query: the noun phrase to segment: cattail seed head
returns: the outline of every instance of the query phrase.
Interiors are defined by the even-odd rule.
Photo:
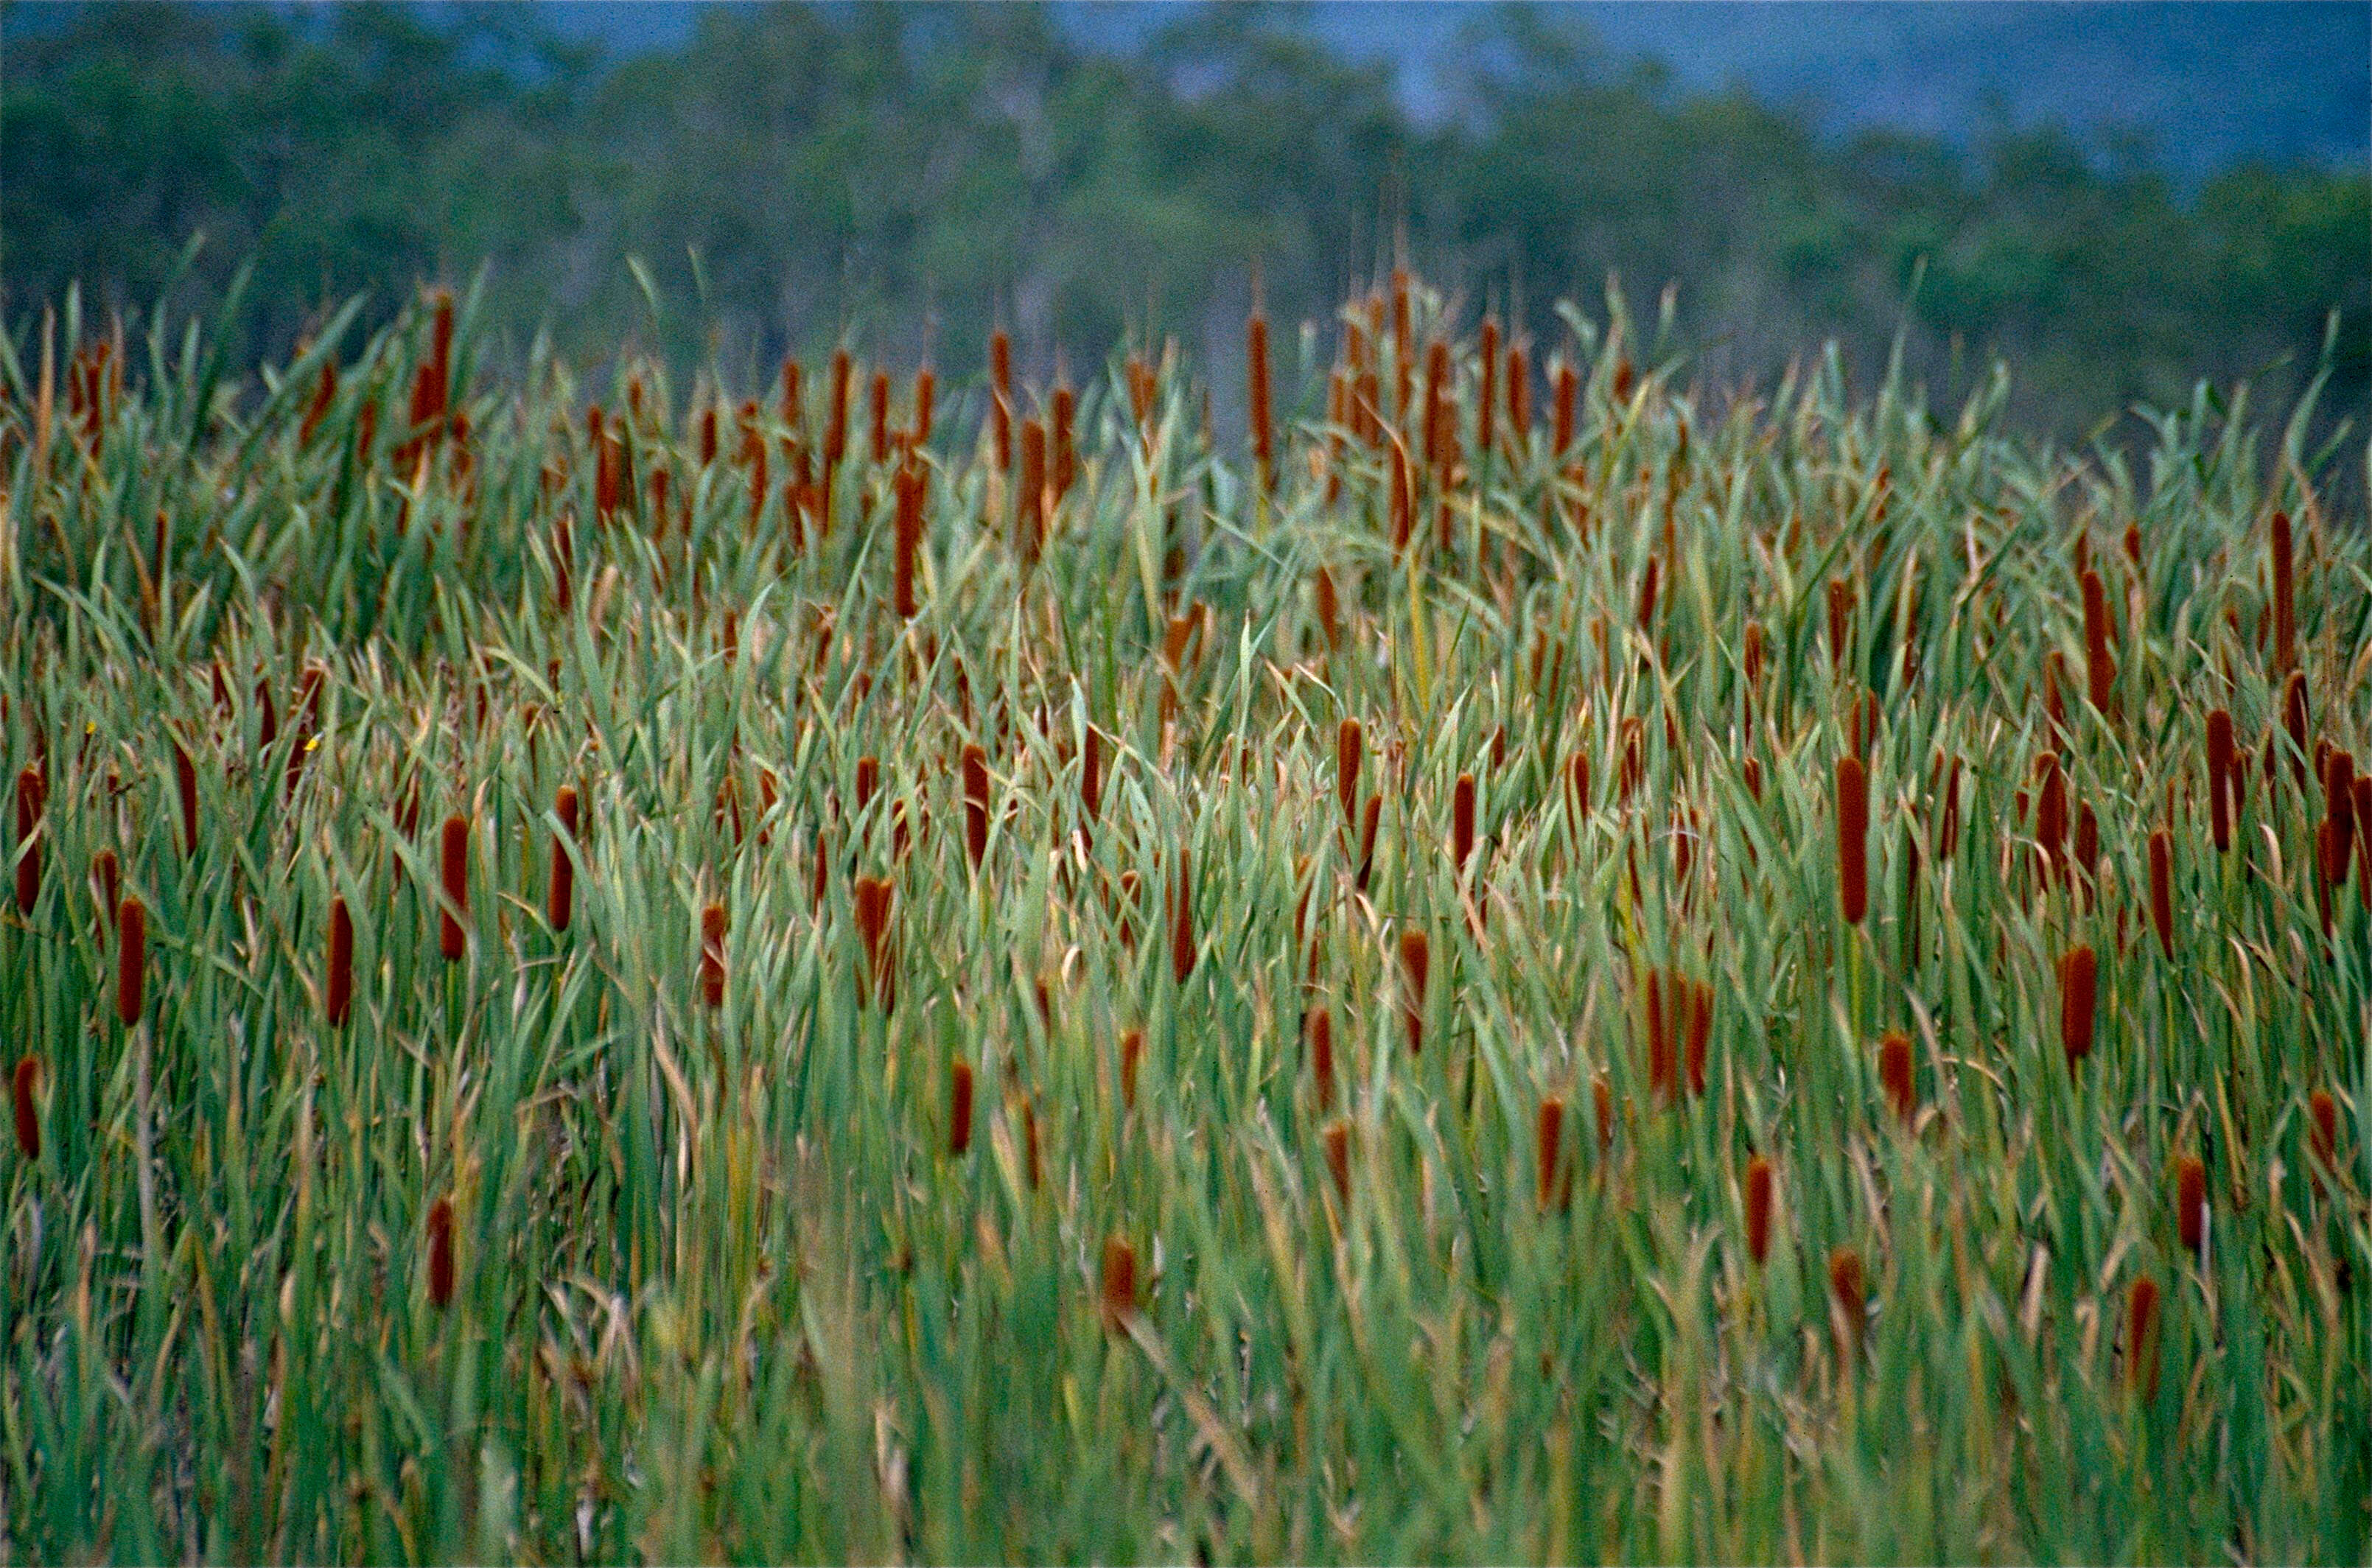
[[[1337,771],[1337,792],[1347,830],[1356,824],[1360,772],[1364,758],[1364,742],[1362,726],[1356,718],[1343,718],[1338,726],[1336,754]]]
[[[1714,993],[1710,981],[1691,981],[1675,975],[1676,986],[1684,987],[1687,1001],[1683,1057],[1690,1093],[1701,1096],[1705,1092],[1707,1082],[1708,1047],[1713,1015]]]
[[[102,918],[112,922],[121,895],[121,877],[118,857],[113,850],[102,850],[94,857],[92,875],[99,895],[99,904]]]
[[[458,961],[465,955],[465,932],[461,922],[468,914],[468,822],[461,815],[449,816],[443,825],[440,850],[440,869],[443,900],[440,910],[440,951],[447,961]]]
[[[2271,520],[2271,560],[2274,614],[2275,671],[2293,672],[2296,662],[2296,629],[2291,518],[2283,511],[2274,511]]]
[[[977,744],[966,744],[961,754],[961,766],[967,852],[974,868],[979,869],[984,857],[989,820],[989,785],[984,749]]]
[[[555,813],[564,830],[553,837],[547,902],[547,920],[555,932],[567,932],[573,920],[574,862],[569,853],[568,842],[576,836],[579,809],[578,793],[573,786],[562,785],[555,795]]]
[[[2170,958],[2173,929],[2171,878],[2171,836],[2168,830],[2161,828],[2152,831],[2148,841],[2149,899],[2152,923],[2165,954]]]
[[[1310,1049],[1314,1088],[1317,1100],[1321,1107],[1332,1102],[1335,1067],[1332,1021],[1330,1009],[1320,1006],[1308,1011],[1306,1021],[1306,1031]]]
[[[1346,1208],[1350,1200],[1349,1129],[1347,1119],[1338,1118],[1327,1123],[1322,1133],[1325,1156],[1335,1188],[1339,1202]]]
[[[1614,1132],[1613,1106],[1610,1081],[1607,1074],[1602,1071],[1594,1075],[1591,1086],[1597,1132],[1599,1156],[1602,1162],[1610,1156]]]
[[[1412,926],[1400,933],[1399,952],[1406,987],[1404,1009],[1411,1055],[1420,1054],[1423,1041],[1425,1001],[1430,963],[1428,940],[1425,931]]]
[[[857,877],[854,887],[855,911],[870,983],[887,988],[890,956],[885,935],[892,900],[892,887],[887,878]]]
[[[1565,1104],[1560,1096],[1544,1096],[1539,1107],[1536,1126],[1537,1191],[1540,1210],[1545,1214],[1552,1204],[1561,1207],[1569,1200],[1569,1184],[1563,1178],[1560,1160]]]
[[[2146,1274],[2136,1278],[2130,1288],[2126,1329],[2125,1362],[2128,1383],[2150,1401],[2156,1399],[2159,1380],[2157,1321],[2160,1297],[2157,1283]]]
[[[898,469],[894,482],[896,500],[893,571],[893,598],[895,612],[902,619],[912,620],[919,607],[915,580],[916,563],[922,533],[924,499],[926,483],[924,470],[911,463]]]
[[[1084,738],[1081,782],[1081,803],[1085,819],[1091,824],[1099,819],[1103,783],[1102,756],[1102,738],[1099,729],[1091,725],[1087,726]]]
[[[117,1009],[120,1021],[128,1029],[137,1025],[143,1016],[146,942],[146,913],[144,903],[135,896],[127,896],[119,905],[116,917],[118,944]]]
[[[1866,1322],[1866,1287],[1863,1260],[1856,1249],[1842,1245],[1831,1250],[1829,1264],[1832,1320],[1836,1330],[1840,1358],[1849,1355],[1859,1349]]]
[[[2308,1103],[2311,1149],[2316,1158],[2326,1170],[2335,1172],[2337,1168],[2337,1107],[2334,1098],[2328,1090],[2317,1089],[2310,1095]]]
[[[177,792],[181,816],[185,856],[194,856],[197,847],[197,784],[193,763],[183,746],[177,740],[172,744]]]
[[[1256,308],[1247,321],[1247,363],[1249,418],[1261,489],[1272,489],[1274,482],[1273,428],[1272,416],[1268,323],[1264,313]]]
[[[1119,1332],[1136,1313],[1136,1260],[1134,1247],[1125,1239],[1116,1234],[1107,1238],[1104,1249],[1101,1277],[1101,1313],[1107,1328]]]
[[[33,839],[44,809],[46,793],[41,775],[31,764],[21,770],[16,782],[15,802],[16,822],[16,899],[20,914],[30,915],[38,897],[41,852]]]
[[[28,1163],[39,1161],[41,1150],[41,1131],[36,1098],[41,1064],[36,1057],[28,1054],[16,1064],[13,1075],[13,1103],[15,1133],[21,1156]]]
[[[1179,865],[1171,923],[1171,958],[1174,981],[1181,987],[1187,982],[1195,966],[1197,956],[1197,945],[1194,925],[1191,873],[1191,847],[1181,841],[1179,851]]]
[[[2214,842],[2219,854],[2230,849],[2236,802],[2234,732],[2230,712],[2221,707],[2210,711],[2205,724],[2211,819]]]
[[[1911,1042],[1906,1033],[1897,1030],[1888,1032],[1880,1040],[1878,1056],[1880,1079],[1889,1102],[1898,1117],[1907,1123],[1913,1119],[1918,1106]]]
[[[992,444],[995,468],[1001,473],[1009,471],[1013,467],[1011,367],[1011,347],[1009,334],[1002,327],[994,331],[990,340]]]
[[[2207,1202],[2204,1163],[2196,1156],[2181,1156],[2177,1158],[2174,1169],[2175,1204],[2178,1234],[2184,1249],[2195,1256],[2200,1253],[2206,1234]]]
[[[1745,1174],[1744,1191],[1746,1242],[1749,1257],[1758,1268],[1766,1261],[1769,1248],[1773,1198],[1773,1168],[1767,1156],[1757,1155],[1750,1159]]]
[[[427,1219],[429,1294],[432,1305],[440,1310],[449,1307],[455,1289],[454,1228],[453,1206],[449,1197],[439,1197],[431,1207]]]
[[[2087,659],[2087,695],[2093,707],[2105,717],[2110,714],[2116,668],[2110,647],[2110,633],[2104,584],[2098,571],[2086,571],[2081,577],[2082,611]]]
[[[324,1015],[332,1028],[344,1026],[350,1012],[353,989],[353,923],[343,897],[334,897],[331,907],[328,946],[328,963],[324,994]]]
[[[1834,806],[1841,913],[1848,924],[1859,925],[1867,912],[1867,796],[1866,772],[1860,761],[1853,756],[1841,757],[1835,765]]]
[[[972,1069],[969,1063],[959,1059],[950,1063],[948,1145],[950,1157],[960,1157],[966,1154],[971,1142],[974,1088]]]
[[[1453,866],[1462,872],[1472,854],[1475,840],[1476,783],[1472,772],[1463,772],[1457,779],[1453,794],[1452,854]]]
[[[722,1007],[726,978],[725,942],[727,928],[727,912],[721,903],[710,903],[703,909],[700,921],[702,944],[699,976],[703,999],[707,1007],[713,1010]]]
[[[2049,877],[2057,872],[2067,831],[2068,807],[2065,779],[2055,752],[2045,751],[2037,758],[2036,768],[2039,782],[2036,824],[2036,837],[2045,876]]]
[[[2094,1035],[2097,976],[2097,958],[2090,945],[2078,945],[2069,949],[2060,960],[2061,1001],[2061,1035],[2064,1051],[2071,1069],[2090,1052]]]
[[[1122,1035],[1120,1042],[1120,1069],[1121,1089],[1124,1110],[1133,1109],[1135,1102],[1138,1073],[1144,1052],[1145,1038],[1142,1028],[1131,1028]]]
[[[2305,784],[2308,766],[2308,714],[2307,685],[2303,671],[2292,670],[2285,682],[2282,703],[2283,723],[2293,747],[2293,765],[2302,787]]]

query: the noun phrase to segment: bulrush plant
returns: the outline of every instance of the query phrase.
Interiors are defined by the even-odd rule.
[[[1428,981],[1431,962],[1428,935],[1423,928],[1412,924],[1399,934],[1398,947],[1403,989],[1402,1005],[1408,1047],[1412,1056],[1420,1055],[1424,1043]]]
[[[997,333],[960,388],[842,355],[707,355],[686,388],[623,345],[612,376],[476,353],[471,308],[424,295],[376,335],[347,314],[261,382],[199,327],[193,354],[126,352],[87,303],[0,329],[0,1006],[15,1131],[0,1176],[7,1346],[0,1539],[28,1562],[205,1552],[230,1560],[1035,1558],[2366,1559],[2363,1182],[2355,1055],[2372,879],[2371,682],[2372,540],[2342,464],[2247,462],[2244,420],[2160,420],[2145,506],[2099,453],[2040,447],[1984,400],[1925,419],[1901,380],[1862,401],[1823,372],[1739,399],[1694,384],[1616,298],[1576,309],[1436,288],[1403,261],[1325,313],[1247,320],[1221,374],[1156,336],[1106,365]],[[865,322],[868,343],[932,342],[923,323]]]
[[[40,1161],[42,1148],[41,1126],[37,1099],[41,1069],[40,1060],[31,1054],[19,1059],[15,1067],[12,1079],[14,1131],[19,1153],[25,1163],[31,1164]]]

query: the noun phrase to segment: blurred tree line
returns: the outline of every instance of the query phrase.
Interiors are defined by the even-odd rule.
[[[1124,334],[1180,337],[1227,389],[1254,287],[1280,324],[1318,319],[1317,354],[1333,352],[1328,305],[1397,253],[1552,346],[1560,296],[1599,314],[1610,274],[1643,302],[1676,284],[1676,331],[1710,380],[1762,379],[1832,336],[1860,375],[1878,372],[1899,332],[1912,372],[1953,396],[2000,354],[2014,367],[2013,414],[2037,430],[2079,437],[2134,401],[2181,401],[2194,378],[2252,377],[2278,405],[2311,375],[2340,310],[2326,412],[2362,419],[2372,378],[2372,181],[2363,170],[2238,168],[2185,194],[2133,148],[2105,154],[2053,129],[2000,133],[1971,154],[1907,134],[1821,137],[1805,118],[1739,95],[1680,97],[1654,68],[1617,69],[1572,30],[1532,10],[1477,11],[1449,75],[1447,114],[1412,117],[1385,66],[1352,62],[1308,36],[1291,6],[1198,8],[1125,53],[1085,47],[1039,8],[857,6],[706,9],[687,43],[615,58],[558,36],[529,8],[94,6],[41,17],[0,11],[0,309],[17,325],[76,279],[99,308],[209,308],[243,262],[254,273],[234,319],[245,354],[279,355],[354,290],[384,318],[423,280],[486,277],[484,318],[516,351],[541,329],[568,354],[598,361],[622,343],[757,383],[779,354],[848,339],[867,353],[971,373],[994,322],[1011,325],[1026,368],[1088,372]]]

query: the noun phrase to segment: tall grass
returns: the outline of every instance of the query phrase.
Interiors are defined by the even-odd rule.
[[[1013,369],[938,366],[901,425],[884,366],[843,350],[808,398],[628,359],[598,380],[539,357],[514,379],[488,370],[466,296],[362,340],[341,313],[293,363],[242,380],[199,326],[127,337],[76,304],[0,343],[0,723],[16,794],[0,967],[16,1137],[0,1167],[0,1553],[16,1559],[2364,1559],[2372,1492],[2372,932],[2364,796],[2372,549],[2317,496],[2318,458],[2209,394],[2160,415],[2145,472],[1998,436],[1999,378],[1955,411],[1891,380],[1855,399],[1831,356],[1735,401],[1701,399],[1638,323],[1573,314],[1565,343],[1482,346],[1424,281],[1401,274],[1308,333],[1252,327],[1257,449],[1213,436],[1182,355],[1126,355],[1058,399]],[[107,854],[121,883],[114,922],[82,873]]]

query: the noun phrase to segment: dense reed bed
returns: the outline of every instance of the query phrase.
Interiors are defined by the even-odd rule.
[[[195,327],[128,336],[65,307],[0,345],[0,725],[14,789],[0,990],[15,1136],[0,1161],[0,1559],[2362,1560],[2372,1548],[2372,549],[2317,493],[2329,459],[2209,394],[2158,416],[2145,459],[2039,451],[1994,429],[2003,382],[1947,411],[1895,382],[1854,396],[1831,359],[1715,402],[1619,315],[1531,343],[1398,276],[1322,324],[1249,323],[1250,437],[1214,439],[1208,387],[1172,345],[1137,344],[1076,386],[1030,385],[1000,336],[991,366],[872,366],[855,348],[746,386],[627,359],[599,381],[535,356],[513,377],[483,367],[470,305],[438,296],[367,342],[340,315],[294,364],[239,380]]]

